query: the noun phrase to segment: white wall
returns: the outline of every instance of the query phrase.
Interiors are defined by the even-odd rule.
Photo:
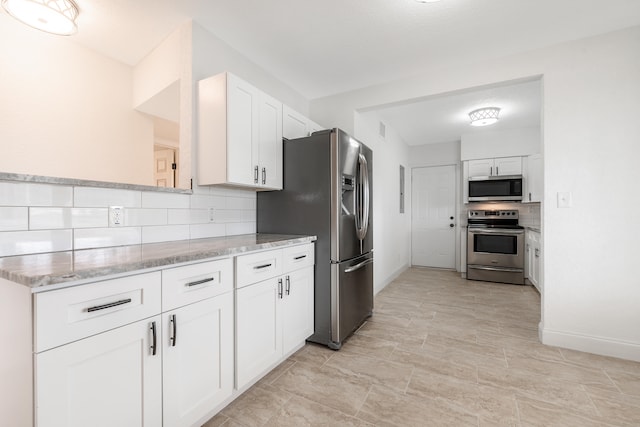
[[[427,144],[409,147],[409,151],[410,165],[413,167],[421,167],[460,164],[460,141],[459,141],[445,143]]]
[[[0,14],[0,91],[2,98],[0,105],[0,142],[2,149],[0,160],[0,171],[7,172],[152,185],[153,130],[151,120],[132,109],[132,69],[126,65],[97,54],[71,42],[67,39],[31,29],[5,14]]]
[[[313,101],[310,109],[317,120],[342,126],[348,131],[354,128],[353,115],[355,110],[501,82],[543,75],[543,141],[545,196],[542,216],[543,236],[543,278],[544,282],[542,338],[544,343],[640,360],[640,309],[640,288],[635,267],[640,230],[637,225],[638,206],[636,185],[640,180],[640,169],[636,165],[640,152],[640,78],[640,26],[626,30],[494,60],[483,61],[462,67],[440,67],[416,77]],[[573,204],[572,208],[556,208],[556,194],[564,191],[572,192]],[[616,213],[615,219],[604,224],[601,219],[609,217],[612,212]]]
[[[541,143],[541,136],[539,126],[534,128],[526,128],[497,131],[486,130],[486,132],[481,132],[461,135],[461,160],[480,159],[498,157],[523,156],[540,153]]]
[[[411,218],[410,169],[408,165],[408,147],[390,126],[386,126],[386,135],[383,140],[378,134],[380,118],[374,113],[355,114],[355,131],[354,136],[373,150],[373,212],[374,264],[374,292],[377,293],[406,269],[410,266]],[[405,213],[399,213],[399,187],[400,181],[399,168],[400,164],[405,167]]]

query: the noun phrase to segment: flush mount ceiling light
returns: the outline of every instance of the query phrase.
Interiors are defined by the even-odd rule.
[[[500,108],[494,107],[485,107],[470,112],[469,115],[471,122],[470,124],[473,126],[485,126],[493,124],[497,122]]]
[[[415,0],[416,2],[421,3],[429,3],[442,1],[440,0]]]
[[[77,25],[75,21],[80,11],[74,1],[70,0],[2,0],[2,7],[12,16],[18,20],[34,28],[57,35],[71,35],[77,32]]]

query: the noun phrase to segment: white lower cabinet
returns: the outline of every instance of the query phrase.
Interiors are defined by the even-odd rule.
[[[35,357],[36,389],[35,403],[36,425],[40,427],[87,427],[140,426],[153,427],[162,425],[162,360],[159,345],[161,330],[160,315],[39,353]],[[156,342],[155,355],[153,346]]]
[[[162,315],[163,333],[162,359],[163,363],[163,427],[192,426],[233,394],[233,294],[230,292],[225,294],[186,306]]]
[[[542,293],[541,268],[541,233],[531,230],[527,230],[526,247],[526,254],[527,258],[526,274],[529,281],[537,288],[540,293]]]
[[[33,299],[34,336],[33,341],[34,405],[35,425],[39,427],[114,427],[180,427],[199,426],[242,392],[241,388],[255,380],[303,344],[313,332],[314,306],[313,243],[238,256],[247,280],[261,280],[236,289],[234,302],[234,285],[233,258],[220,259],[39,293]]]
[[[309,244],[238,257],[236,265],[237,271],[250,271],[249,266],[256,264],[259,259],[281,259],[284,270],[282,274],[256,283],[236,282],[239,287],[236,291],[236,389],[242,390],[295,350],[303,345],[305,341],[314,331],[314,244]],[[257,263],[259,268],[265,265]]]

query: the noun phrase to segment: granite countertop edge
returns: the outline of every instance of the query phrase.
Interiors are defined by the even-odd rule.
[[[536,232],[541,233],[541,231],[540,227],[534,226],[526,226],[526,229]]]
[[[316,241],[316,236],[296,235],[264,235],[245,235],[248,242],[238,243],[238,236],[233,236],[158,243],[95,249],[89,249],[43,254],[35,254],[0,258],[0,278],[42,291],[44,286],[57,288],[79,284],[95,279],[100,279],[142,270],[173,266],[179,264],[229,256],[292,245],[308,243]],[[57,255],[69,258],[69,262],[57,267],[50,267],[51,271],[44,273],[29,273],[24,271],[24,267],[19,269],[4,265],[3,261],[10,259],[18,264],[30,257],[52,257]],[[104,252],[123,250],[143,254],[146,248],[162,252],[179,245],[185,246],[189,250],[177,249],[174,254],[153,255],[130,261],[117,261],[116,256],[105,260]],[[94,265],[77,269],[72,267],[80,254],[85,259],[91,259],[92,253],[96,259]],[[251,236],[255,241],[259,236],[266,240],[261,242],[251,242]],[[191,249],[192,244],[197,245],[198,249]],[[226,246],[225,240],[230,240]]]

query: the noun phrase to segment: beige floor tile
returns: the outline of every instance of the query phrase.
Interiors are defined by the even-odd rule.
[[[476,384],[441,375],[422,372],[416,372],[412,377],[406,392],[407,394],[422,397],[441,399],[483,419],[495,425],[508,426],[517,424],[517,412],[515,396],[512,391],[495,387]]]
[[[285,405],[290,398],[290,394],[281,390],[268,386],[254,386],[239,397],[222,411],[221,414],[248,426],[260,426],[267,422],[271,417],[275,415],[282,406]]]
[[[513,390],[517,397],[522,396],[533,398],[538,400],[556,404],[573,410],[586,416],[595,416],[597,413],[591,399],[580,385],[555,379],[551,376],[510,368],[496,368],[478,367],[478,380],[480,384]]]
[[[339,352],[327,362],[325,366],[333,368],[348,375],[355,375],[367,379],[372,383],[380,384],[393,389],[404,392],[414,369],[412,365],[399,363],[377,358],[370,357],[358,354],[354,354]]]
[[[542,426],[549,427],[603,427],[607,425],[602,422],[596,421],[591,418],[582,416],[568,411],[565,407],[522,397],[518,397],[517,400],[519,413],[522,427],[538,427]]]
[[[313,368],[307,365],[296,364],[281,375],[273,384],[276,387],[294,394],[336,409],[348,415],[354,415],[362,404],[371,385],[371,380],[352,374],[348,374],[330,367]]]
[[[463,280],[456,272],[411,267],[376,296],[373,316],[337,352],[320,345],[307,344],[206,424],[205,427],[302,426],[444,426],[511,427],[550,426],[567,427],[618,426],[623,427],[640,426],[640,363],[545,346],[538,341],[538,325],[540,318],[540,296],[532,287]]]
[[[415,398],[394,392],[388,389],[378,386],[373,386],[364,404],[356,416],[378,426],[404,426],[408,427],[441,426],[454,426],[458,427],[478,425],[478,420],[476,416],[467,413],[456,409],[442,402],[438,402],[429,398]]]
[[[285,427],[326,426],[363,427],[372,426],[371,424],[340,412],[334,409],[306,399],[298,397],[293,397],[289,402],[280,409],[278,413],[267,422],[264,426],[273,427]]]

